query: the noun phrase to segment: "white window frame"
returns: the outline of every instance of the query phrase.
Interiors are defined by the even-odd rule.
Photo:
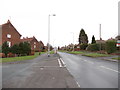
[[[36,42],[33,43],[36,44]]]
[[[11,47],[11,42],[9,41],[7,41],[9,47]]]
[[[11,38],[11,35],[9,34],[7,34],[7,38]]]
[[[36,45],[34,45],[34,50],[36,47]]]

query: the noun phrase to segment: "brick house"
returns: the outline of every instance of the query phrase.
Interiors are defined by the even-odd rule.
[[[13,45],[21,42],[20,38],[21,38],[22,35],[21,35],[11,23],[8,19],[7,23],[1,25],[2,30],[1,28],[2,36],[2,40],[0,40],[0,45],[1,47],[3,43],[7,41],[9,46],[9,47],[13,46]]]
[[[22,42],[26,42],[30,43],[31,47],[31,50],[34,51],[40,51],[40,44],[37,39],[33,36],[33,37],[28,38],[28,37],[25,38],[24,36],[23,39],[21,39]]]
[[[46,48],[45,47],[42,41],[39,41],[40,47],[40,51],[42,51]]]
[[[1,36],[0,41],[0,45],[1,47],[3,43],[7,41],[9,46],[10,47],[14,45],[15,44],[19,44],[21,42],[26,42],[30,43],[31,47],[31,50],[34,51],[40,51],[40,48],[41,50],[44,46],[43,42],[41,41],[39,42],[34,36],[30,38],[26,37],[25,39],[24,36],[22,40],[21,37],[22,36],[12,24],[9,19],[7,22],[7,23],[0,25],[0,38]]]

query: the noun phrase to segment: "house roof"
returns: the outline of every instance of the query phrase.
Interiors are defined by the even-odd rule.
[[[44,45],[42,41],[40,41],[38,42]]]
[[[20,36],[22,36],[16,29],[12,24],[9,19],[7,22],[8,23],[2,24],[2,26],[9,25],[10,24],[16,31]]]
[[[23,39],[20,39],[24,42],[31,41],[34,39],[38,42],[38,41],[34,36],[29,38],[27,37],[25,38],[24,36]]]

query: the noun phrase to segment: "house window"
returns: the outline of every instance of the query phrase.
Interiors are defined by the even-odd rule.
[[[11,38],[11,35],[9,34],[7,34],[7,38]]]
[[[36,47],[36,45],[34,45],[34,50]]]
[[[9,47],[11,47],[11,42],[9,41],[7,41]]]
[[[33,43],[36,44],[36,42]]]

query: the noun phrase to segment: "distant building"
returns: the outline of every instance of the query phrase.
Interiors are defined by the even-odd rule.
[[[120,40],[120,35],[119,35],[115,37],[116,40]]]
[[[2,35],[2,40],[0,40],[0,47],[4,42],[8,41],[7,42],[9,46],[10,47],[14,45],[15,44],[17,44],[21,42],[21,39],[20,39],[22,35],[21,35],[11,23],[8,19],[7,23],[1,25],[1,30],[0,28]]]
[[[26,37],[27,38],[23,37],[24,38],[20,40],[23,42],[28,42],[31,46],[31,50],[34,51],[40,51],[40,44],[37,39],[33,36],[33,37],[30,38]]]
[[[107,41],[103,40],[102,39],[101,37],[100,40],[96,40],[96,43],[105,43]]]

